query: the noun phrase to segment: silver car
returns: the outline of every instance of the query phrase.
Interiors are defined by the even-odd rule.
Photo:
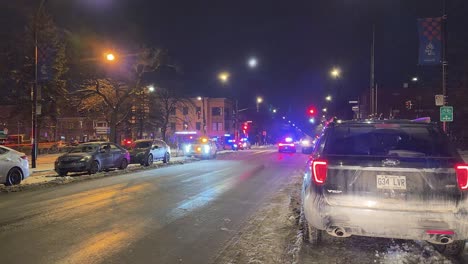
[[[446,136],[436,124],[427,122],[394,120],[389,121],[377,120],[375,121],[350,121],[339,123],[330,123],[316,144],[308,164],[303,183],[302,194],[303,216],[305,239],[312,244],[320,243],[323,232],[336,237],[362,236],[417,240],[425,240],[434,244],[439,251],[447,255],[462,254],[468,234],[468,166],[461,158]]]
[[[4,146],[0,146],[0,183],[4,183],[6,185],[15,185],[19,184],[30,175],[28,158],[25,154]]]
[[[130,159],[131,163],[135,163],[140,164],[144,166],[148,166],[152,165],[154,161],[162,161],[163,163],[167,163],[170,161],[171,155],[170,147],[165,142],[161,140],[144,139],[142,140],[137,140],[132,144],[128,148],[130,155]]]

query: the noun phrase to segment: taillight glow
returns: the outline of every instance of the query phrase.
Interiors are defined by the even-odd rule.
[[[312,163],[312,176],[314,183],[318,185],[322,185],[325,183],[327,176],[327,172],[328,166],[327,161],[321,160],[313,160]]]
[[[464,164],[462,165],[457,165],[456,168],[456,172],[458,184],[460,189],[463,190],[468,190],[468,165]]]

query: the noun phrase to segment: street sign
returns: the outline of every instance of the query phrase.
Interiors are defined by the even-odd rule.
[[[443,106],[441,107],[440,108],[440,121],[445,122],[453,122],[453,107],[451,106]]]
[[[438,106],[443,106],[444,104],[444,95],[435,95],[435,105]]]
[[[349,104],[358,104],[358,101],[354,100],[353,101],[349,101]]]
[[[359,111],[359,106],[353,106],[352,109],[352,111],[356,112]]]

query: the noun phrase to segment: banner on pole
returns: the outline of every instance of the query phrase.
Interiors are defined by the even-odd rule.
[[[418,19],[419,46],[419,65],[436,65],[441,64],[442,40],[442,17],[437,17],[435,18],[424,18]]]

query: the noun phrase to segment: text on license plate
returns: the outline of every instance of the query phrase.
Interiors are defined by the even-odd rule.
[[[377,188],[380,189],[389,189],[406,190],[406,176],[385,175],[377,175]]]

